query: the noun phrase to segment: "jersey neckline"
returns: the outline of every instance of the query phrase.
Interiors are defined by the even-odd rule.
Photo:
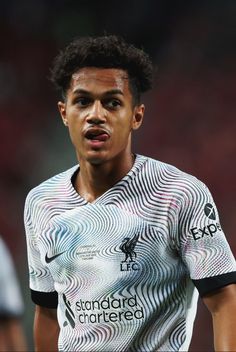
[[[146,161],[147,157],[137,154],[133,154],[135,155],[135,159],[134,163],[132,167],[124,177],[122,178],[110,188],[100,196],[94,200],[95,201],[90,202],[83,198],[75,189],[73,185],[73,179],[79,171],[80,166],[78,164],[70,171],[66,180],[67,186],[70,190],[71,193],[79,202],[81,205],[81,200],[83,205],[90,204],[94,204],[99,202],[105,197],[113,190],[117,188],[123,184],[125,182],[130,182],[137,174],[141,169],[143,165]]]

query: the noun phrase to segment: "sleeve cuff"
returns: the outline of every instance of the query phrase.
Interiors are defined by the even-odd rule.
[[[219,275],[198,280],[192,280],[194,284],[198,290],[201,297],[213,291],[221,288],[230,284],[236,283],[236,271],[228,273]]]
[[[34,303],[40,306],[42,306],[48,308],[56,309],[58,305],[58,295],[56,291],[50,292],[45,292],[35,291],[31,289],[31,298]]]

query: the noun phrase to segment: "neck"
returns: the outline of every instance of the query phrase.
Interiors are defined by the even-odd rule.
[[[130,154],[125,157],[121,158],[117,157],[111,161],[106,162],[101,164],[92,164],[87,161],[83,160],[79,160],[80,166],[79,172],[75,181],[75,188],[78,193],[85,199],[90,202],[94,201],[94,200],[100,196],[112,187],[128,173],[132,167],[134,163],[134,155],[130,153]]]

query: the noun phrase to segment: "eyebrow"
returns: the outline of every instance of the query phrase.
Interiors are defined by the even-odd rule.
[[[113,95],[122,95],[123,97],[124,93],[121,91],[123,90],[117,89],[113,89],[109,90],[102,94],[102,95],[106,96]],[[92,95],[91,92],[84,89],[77,89],[73,91],[73,94],[77,94]]]

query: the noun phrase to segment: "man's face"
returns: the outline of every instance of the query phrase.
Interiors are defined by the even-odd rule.
[[[70,87],[67,92],[67,95],[65,103],[59,101],[58,106],[64,123],[68,126],[71,139],[76,151],[77,156],[80,161],[85,160],[93,164],[100,164],[119,156],[127,155],[131,153],[131,131],[138,128],[141,125],[144,111],[144,105],[133,106],[132,96],[129,87],[128,76],[126,72],[120,69],[108,69],[89,67],[81,69],[72,76]]]

